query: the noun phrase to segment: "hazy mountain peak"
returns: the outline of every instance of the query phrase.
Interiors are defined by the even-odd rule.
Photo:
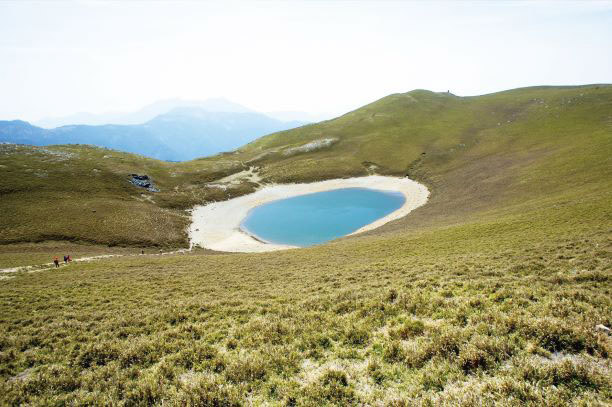
[[[116,124],[90,125],[70,124],[49,129],[40,128],[23,121],[0,121],[0,141],[37,145],[66,144],[91,144],[145,155],[156,158],[176,161],[192,159],[225,151],[230,151],[264,135],[300,126],[304,122],[285,122],[274,119],[223,99],[200,101],[165,100],[149,105],[138,112],[140,121],[160,111],[165,112],[157,115],[141,124]],[[231,109],[235,111],[217,111]]]
[[[169,112],[178,108],[198,108],[205,111],[210,112],[246,113],[254,111],[222,97],[212,98],[201,101],[176,98],[160,100],[145,106],[134,112],[110,112],[99,114],[81,112],[64,117],[43,119],[34,123],[36,125],[48,129],[68,125],[90,125],[119,124],[128,125],[145,123],[158,116]]]
[[[179,99],[179,98],[162,100],[158,101],[146,106],[137,112],[137,114],[146,114],[153,115],[153,117],[174,111],[177,109],[196,108],[204,111],[213,112],[244,113],[253,111],[239,104],[224,98],[210,98],[202,101]]]

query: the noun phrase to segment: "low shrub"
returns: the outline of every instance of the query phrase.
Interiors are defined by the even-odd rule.
[[[345,331],[345,343],[349,345],[360,346],[365,345],[368,341],[370,337],[370,333],[365,327],[357,326],[352,325],[349,329]]]
[[[386,362],[391,363],[397,363],[405,361],[406,356],[405,352],[400,342],[394,340],[389,343],[384,347],[383,354],[383,358]]]
[[[533,338],[545,349],[552,352],[558,352],[562,351],[571,352],[580,352],[584,350],[592,354],[594,351],[605,351],[599,345],[595,333],[584,329],[578,326],[573,326],[564,321],[552,318],[540,318],[523,324],[523,331],[526,336]]]
[[[486,336],[479,335],[473,337],[467,345],[462,347],[458,356],[458,364],[466,374],[478,369],[487,369],[495,366],[498,362],[507,358],[511,355],[511,349],[507,342],[499,338],[494,338]]]
[[[80,352],[74,362],[78,367],[87,368],[94,366],[103,366],[110,362],[119,358],[121,353],[120,347],[114,343],[103,342],[99,343],[87,344]]]
[[[358,405],[358,400],[354,390],[350,384],[346,373],[336,370],[328,370],[320,377],[318,381],[307,387],[302,392],[302,399],[297,401],[295,405],[336,405],[349,406]]]
[[[235,383],[248,382],[252,382],[258,380],[263,380],[267,374],[267,365],[261,356],[243,356],[234,359],[227,367],[225,371],[225,376],[229,382]]]
[[[422,321],[414,319],[410,319],[404,322],[401,326],[394,330],[390,330],[389,334],[392,338],[404,340],[407,340],[415,336],[422,335],[425,329],[425,326]]]
[[[383,383],[386,378],[386,376],[380,363],[376,359],[372,359],[369,363],[367,368],[368,376],[371,377],[374,382],[379,385]]]
[[[575,391],[581,388],[592,389],[592,390],[603,389],[610,386],[610,378],[594,367],[589,365],[578,356],[575,361],[570,355],[561,361],[550,361],[544,360],[536,362],[525,363],[520,371],[520,378],[539,385],[552,386],[565,386],[570,388]]]

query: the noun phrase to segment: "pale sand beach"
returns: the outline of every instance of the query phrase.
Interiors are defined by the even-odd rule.
[[[251,194],[228,200],[195,207],[192,212],[192,222],[189,232],[191,244],[213,250],[231,252],[262,252],[296,248],[292,246],[267,243],[258,240],[241,230],[240,224],[252,208],[273,201],[301,195],[343,188],[357,187],[399,192],[403,194],[406,200],[402,207],[386,216],[355,231],[351,235],[377,228],[389,222],[405,216],[413,210],[425,204],[429,195],[429,191],[425,186],[407,178],[402,178],[372,175],[364,177],[330,180],[305,184],[276,184],[266,186]]]

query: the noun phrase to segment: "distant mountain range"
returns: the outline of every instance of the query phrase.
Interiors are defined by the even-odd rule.
[[[210,99],[202,102],[173,100],[158,102],[132,113],[98,115],[80,114],[61,119],[49,119],[37,123],[48,126],[70,120],[74,120],[73,124],[50,128],[42,128],[21,120],[7,121],[0,121],[0,142],[7,142],[40,146],[58,144],[90,144],[144,155],[168,161],[184,161],[225,151],[230,151],[264,135],[301,126],[307,123],[300,121],[282,121],[254,111],[224,99]],[[78,124],[86,119],[92,123],[102,123],[95,125]]]
[[[213,98],[201,101],[177,99],[169,99],[158,101],[133,112],[109,112],[101,114],[82,112],[68,116],[55,118],[47,118],[31,123],[36,126],[49,129],[69,125],[76,125],[80,124],[89,125],[118,124],[142,124],[160,115],[177,108],[196,107],[209,112],[254,113],[255,111],[223,98]],[[295,121],[309,123],[331,119],[335,116],[331,114],[315,114],[298,111],[269,111],[262,114],[281,121]]]
[[[213,98],[202,101],[186,100],[176,98],[157,101],[133,112],[110,112],[99,114],[84,112],[77,113],[69,116],[54,118],[47,118],[31,123],[37,126],[49,129],[69,125],[76,125],[80,124],[89,125],[119,124],[124,125],[142,124],[149,121],[158,116],[169,112],[175,109],[188,107],[195,108],[210,112],[243,113],[253,113],[254,111],[243,106],[223,98]],[[283,121],[287,120],[279,119]]]

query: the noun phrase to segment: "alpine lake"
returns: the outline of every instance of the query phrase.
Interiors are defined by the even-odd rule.
[[[384,191],[366,188],[343,188],[297,196],[270,202],[253,208],[241,223],[241,230],[264,242],[301,247],[305,247],[322,243],[350,234],[371,223],[395,211],[404,205],[405,198],[401,192]]]

